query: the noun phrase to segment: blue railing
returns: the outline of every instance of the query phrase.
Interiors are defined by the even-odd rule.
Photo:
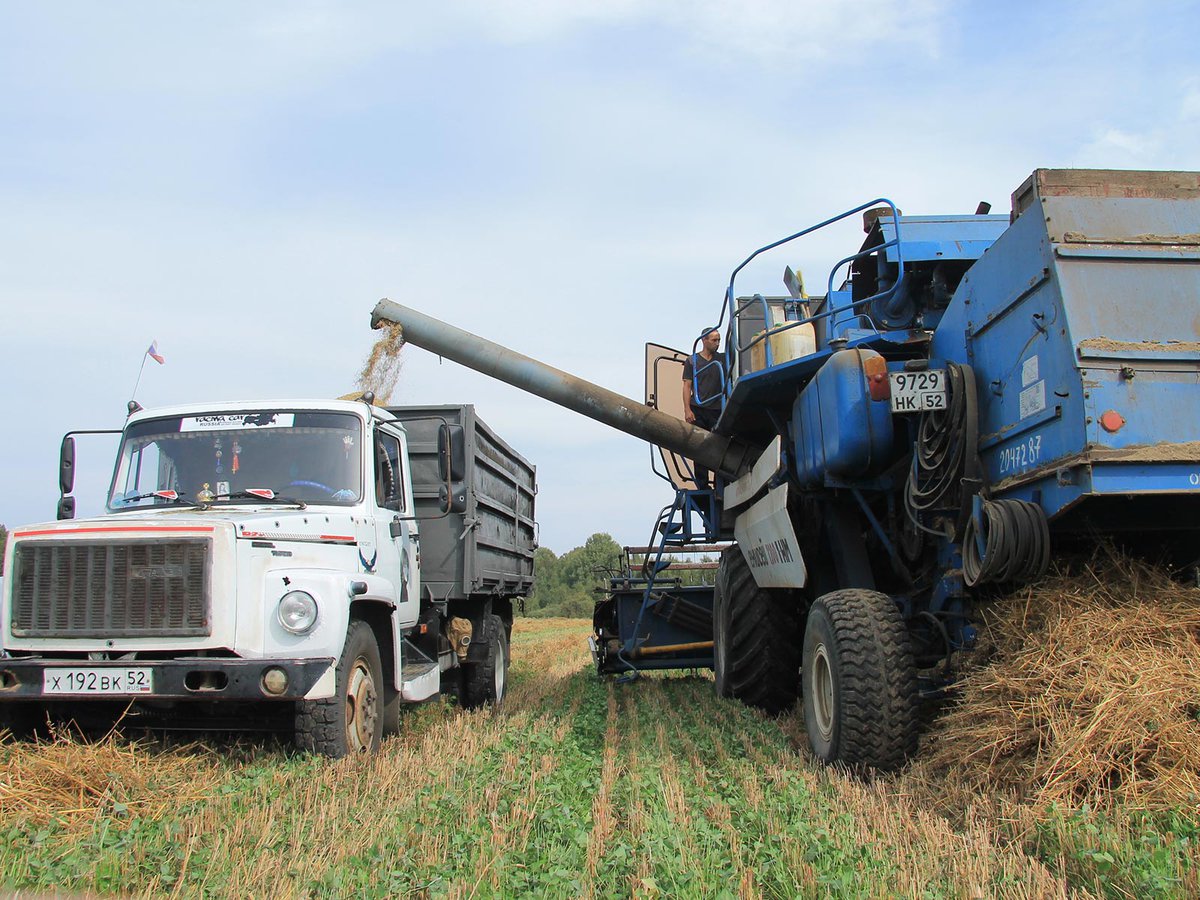
[[[727,313],[730,320],[730,338],[725,352],[730,372],[736,372],[738,356],[758,343],[787,330],[860,308],[865,308],[881,300],[888,301],[897,295],[904,281],[904,264],[900,232],[899,213],[894,203],[886,198],[877,198],[755,250],[732,271],[725,295],[725,303],[715,328],[720,328]],[[895,238],[842,259],[831,270],[828,278],[826,302],[833,293],[834,279],[840,269],[860,258],[895,247],[900,276],[889,288],[862,300],[822,311],[775,327],[770,326],[768,314],[763,317],[767,327],[743,347],[738,332],[738,321],[734,305],[736,301],[734,289],[737,275],[751,262],[760,255],[851,216],[884,204],[890,209],[895,227]],[[768,367],[774,364],[769,340],[765,348],[765,360]],[[729,396],[734,378],[725,379],[725,398]],[[878,334],[878,328],[872,320],[871,326]]]

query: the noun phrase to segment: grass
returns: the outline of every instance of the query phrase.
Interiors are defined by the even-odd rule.
[[[1197,824],[1192,810],[1147,813],[1002,805],[982,794],[956,817],[937,813],[927,797],[928,783],[911,774],[868,782],[815,766],[799,747],[803,725],[792,716],[771,720],[737,703],[716,699],[707,674],[654,675],[624,686],[595,678],[586,649],[587,621],[522,619],[515,628],[509,698],[501,710],[464,713],[436,703],[414,708],[377,756],[330,762],[259,745],[165,747],[110,738],[90,746],[65,737],[48,745],[0,745],[0,883],[6,890],[69,891],[138,896],[411,897],[928,897],[1187,896],[1195,890]]]

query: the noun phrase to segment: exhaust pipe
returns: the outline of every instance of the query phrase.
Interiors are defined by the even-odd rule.
[[[378,329],[390,323],[401,325],[404,341],[536,395],[628,434],[686,457],[732,480],[751,466],[761,451],[741,441],[696,427],[658,410],[506,348],[500,345],[384,298],[374,308],[371,320],[372,328]]]

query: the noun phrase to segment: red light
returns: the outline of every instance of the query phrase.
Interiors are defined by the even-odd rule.
[[[1107,432],[1114,433],[1120,430],[1126,424],[1126,420],[1116,410],[1106,410],[1100,417],[1100,424]]]
[[[890,400],[890,383],[887,372],[885,358],[878,356],[869,356],[863,362],[863,369],[866,379],[870,398],[874,401]]]

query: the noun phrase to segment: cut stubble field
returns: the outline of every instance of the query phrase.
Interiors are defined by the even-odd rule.
[[[596,678],[587,655],[585,620],[517,620],[509,695],[502,709],[465,713],[436,702],[412,710],[378,755],[331,762],[257,744],[166,746],[111,738],[90,745],[66,737],[43,745],[0,745],[0,884],[9,890],[64,890],[137,896],[590,897],[1056,896],[1125,895],[1139,887],[1110,876],[1136,835],[1126,826],[1107,836],[1104,819],[1063,813],[1056,824],[982,795],[951,813],[939,808],[936,786],[918,772],[869,781],[815,765],[803,749],[803,722],[792,716],[773,719],[715,695],[707,673],[648,676],[626,685]],[[1183,895],[1195,888],[1190,839],[1158,829],[1162,892]]]

